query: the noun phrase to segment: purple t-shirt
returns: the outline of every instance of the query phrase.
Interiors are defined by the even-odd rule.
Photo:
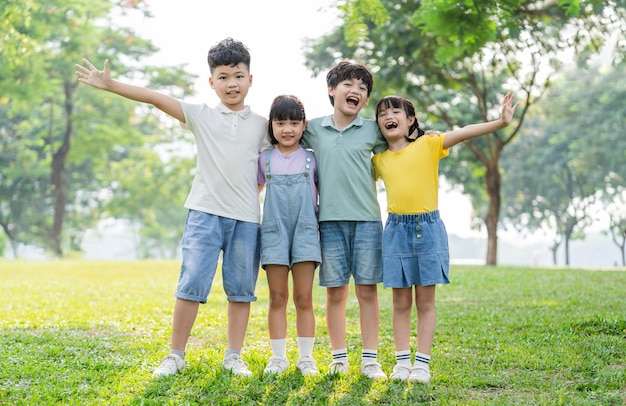
[[[274,148],[271,153],[270,173],[278,175],[291,174],[295,174],[303,172],[305,166],[307,151],[302,147],[288,155],[283,155],[278,148]],[[317,180],[317,165],[315,156],[312,152],[309,172],[314,176],[309,177],[313,204],[317,212],[318,202],[318,196],[316,184]],[[265,150],[259,155],[258,166],[258,173],[257,180],[259,185],[263,185],[266,183],[265,174]]]

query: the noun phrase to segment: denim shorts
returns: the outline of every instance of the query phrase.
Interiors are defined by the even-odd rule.
[[[261,226],[261,263],[265,269],[266,264],[285,265],[291,268],[294,263],[309,261],[319,264],[321,261],[321,257],[319,233],[317,219],[309,216],[299,216],[297,221],[292,230],[288,229],[286,222],[279,219],[274,219],[264,220]]]
[[[449,253],[447,232],[437,210],[429,213],[402,215],[389,213],[383,233],[383,286],[387,288],[405,288],[415,286],[425,286],[450,283],[448,278],[449,272]]]
[[[223,287],[229,301],[236,302],[251,302],[256,300],[255,289],[259,271],[259,224],[231,219],[189,209],[184,229],[182,240],[182,262],[176,297],[195,302],[206,303],[215,276],[220,253],[223,252],[222,265],[222,273]]]
[[[338,287],[348,284],[351,276],[356,284],[376,284],[382,282],[382,258],[381,254],[382,226],[381,222],[373,221],[321,221],[320,226],[320,234],[322,249],[322,262],[319,273],[319,285],[326,287]]]

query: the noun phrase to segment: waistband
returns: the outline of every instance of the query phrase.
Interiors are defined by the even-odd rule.
[[[415,214],[402,214],[388,213],[387,222],[403,223],[411,223],[440,220],[440,215],[439,210],[435,210],[435,211],[423,213]]]

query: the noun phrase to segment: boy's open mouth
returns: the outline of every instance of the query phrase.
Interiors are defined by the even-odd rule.
[[[359,102],[357,98],[352,97],[348,97],[346,100],[348,104],[355,105],[355,106],[358,105]]]

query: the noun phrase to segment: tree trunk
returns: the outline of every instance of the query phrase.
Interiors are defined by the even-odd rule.
[[[485,224],[487,229],[487,237],[488,241],[487,246],[486,265],[494,266],[497,265],[498,239],[497,233],[501,204],[501,177],[498,166],[498,159],[486,166],[487,170],[484,178],[489,200],[487,216],[485,220]]]
[[[19,259],[18,252],[18,247],[19,245],[15,237],[8,224],[2,223],[1,226],[4,231],[5,235],[8,237],[12,252],[15,259]]]
[[[51,184],[54,201],[54,218],[51,233],[53,252],[59,257],[63,257],[62,237],[63,227],[67,202],[67,191],[66,170],[65,165],[70,149],[73,132],[73,127],[71,115],[73,110],[73,106],[72,95],[77,83],[71,82],[64,82],[65,100],[64,104],[66,125],[61,145],[57,151],[53,154],[52,164]],[[51,112],[50,119],[50,128],[52,128],[53,116]]]

